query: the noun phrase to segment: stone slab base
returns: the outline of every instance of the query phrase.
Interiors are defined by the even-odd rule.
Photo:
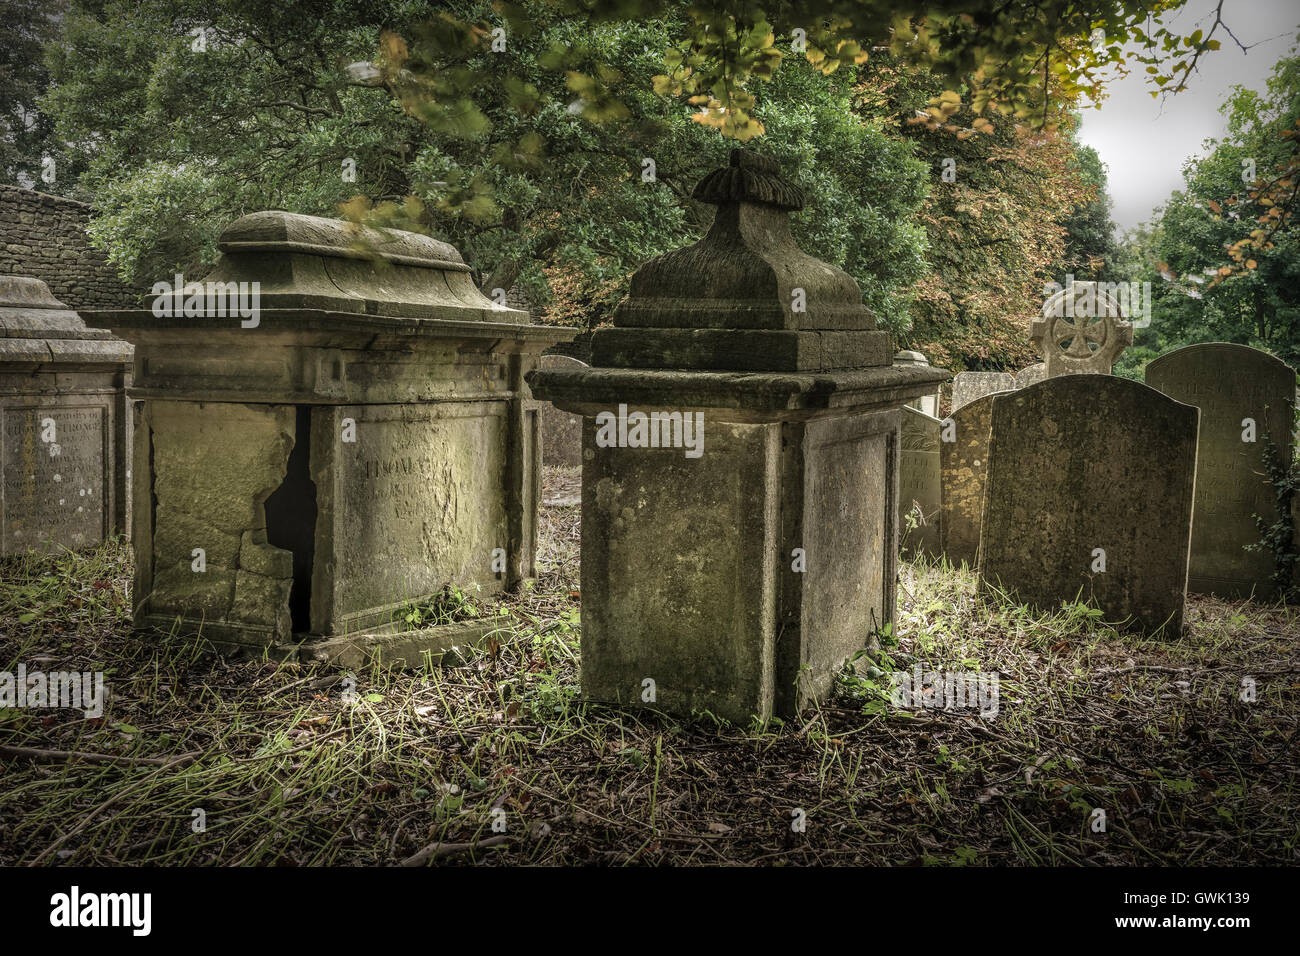
[[[483,646],[491,635],[502,629],[489,622],[467,622],[386,634],[369,633],[342,637],[327,638],[300,645],[300,657],[358,670],[375,664],[398,668],[420,668],[428,658],[431,664],[455,664],[464,661],[459,650]]]
[[[177,619],[147,614],[136,625],[136,637],[156,644],[159,633],[196,635],[218,653],[236,657],[251,657],[287,661],[316,661],[356,670],[376,664],[397,668],[419,668],[428,660],[432,664],[454,664],[462,662],[461,649],[480,647],[500,629],[492,622],[466,622],[405,631],[373,631],[344,636],[317,638],[298,643],[264,640],[242,628],[233,628],[217,624],[201,625],[185,622],[178,628]]]

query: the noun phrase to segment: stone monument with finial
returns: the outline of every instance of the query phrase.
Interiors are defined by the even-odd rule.
[[[803,208],[806,198],[769,157],[734,149],[729,165],[704,177],[693,196],[718,208],[705,238],[649,261],[633,276],[629,295],[615,311],[613,326],[594,332],[590,369],[540,370],[528,375],[534,394],[583,416],[582,548],[582,686],[587,697],[688,713],[701,708],[733,720],[793,715],[803,704],[828,695],[842,666],[894,620],[901,409],[949,377],[944,369],[893,363],[894,349],[847,273],[800,250],[791,234],[789,214]]]

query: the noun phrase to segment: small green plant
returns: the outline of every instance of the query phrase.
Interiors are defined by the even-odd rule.
[[[951,865],[957,867],[975,864],[980,860],[980,852],[972,847],[963,846],[957,848],[953,854],[953,860]]]
[[[936,763],[941,770],[948,771],[957,774],[965,773],[970,770],[970,764],[959,756],[952,754],[948,745],[940,745],[936,758]]]
[[[398,613],[399,620],[411,629],[416,629],[446,625],[477,618],[482,615],[482,610],[466,592],[455,584],[449,584],[430,600],[423,602],[411,602],[404,606]]]
[[[907,533],[915,531],[922,524],[923,513],[919,503],[913,502],[912,508],[905,512],[902,517],[905,524]]]
[[[896,669],[892,660],[885,652],[864,650],[858,652],[853,658],[845,662],[837,676],[836,687],[838,696],[854,704],[861,704],[865,714],[882,714],[888,712],[892,689],[890,673]],[[864,657],[867,661],[863,664],[857,663]]]

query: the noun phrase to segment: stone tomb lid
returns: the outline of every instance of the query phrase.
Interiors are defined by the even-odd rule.
[[[530,325],[527,312],[500,305],[480,292],[459,252],[449,244],[427,236],[399,230],[364,228],[339,220],[269,210],[249,214],[229,224],[218,240],[221,258],[203,282],[204,290],[218,283],[258,283],[259,318],[257,328],[299,332],[362,330],[385,324],[398,333],[448,332],[457,335],[544,338],[555,341],[573,337],[567,330]],[[240,316],[155,315],[149,298],[150,309],[83,313],[93,326],[128,329],[195,327],[240,329]],[[175,277],[168,277],[153,287],[153,295],[175,288]]]
[[[33,277],[0,275],[0,362],[95,364],[129,364],[132,359],[132,347],[106,330],[87,328],[81,318],[53,295],[44,281]]]

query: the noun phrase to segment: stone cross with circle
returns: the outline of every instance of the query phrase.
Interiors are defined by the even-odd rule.
[[[1110,374],[1115,360],[1134,341],[1132,324],[1122,320],[1122,311],[1119,301],[1092,282],[1074,282],[1046,300],[1040,317],[1033,321],[1031,339],[1044,357],[1046,377],[1069,374]]]

